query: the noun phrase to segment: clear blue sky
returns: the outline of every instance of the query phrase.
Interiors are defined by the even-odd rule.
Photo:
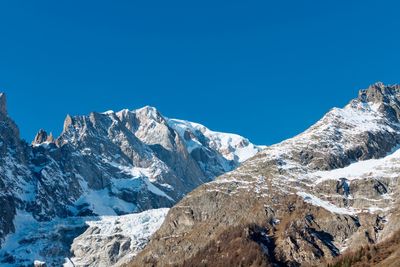
[[[393,1],[329,1],[294,0],[290,1],[132,1],[29,1],[5,0],[0,2],[0,88],[8,94],[10,114],[18,124],[24,138],[30,141],[39,127],[59,134],[66,114],[87,114],[91,111],[119,110],[125,108],[133,109],[146,105],[156,106],[164,115],[203,123],[212,129],[238,133],[260,144],[271,144],[292,136],[307,128],[333,106],[343,106],[357,94],[357,90],[379,80],[388,83],[400,82],[400,5]]]

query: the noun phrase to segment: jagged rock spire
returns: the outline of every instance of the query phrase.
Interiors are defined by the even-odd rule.
[[[33,145],[37,144],[41,144],[46,142],[50,142],[50,143],[54,142],[54,138],[51,132],[49,135],[44,129],[40,129],[38,133],[36,135],[33,141],[32,142]]]
[[[5,93],[0,93],[0,113],[4,115],[7,115],[7,108],[6,97]]]
[[[65,117],[63,128],[63,132],[65,132],[68,128],[73,122],[73,121],[72,117],[68,114],[67,113],[66,119]]]

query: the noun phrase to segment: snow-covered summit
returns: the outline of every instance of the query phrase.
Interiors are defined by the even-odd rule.
[[[226,159],[235,161],[236,163],[240,163],[248,159],[253,156],[264,148],[264,146],[257,146],[253,144],[247,139],[237,134],[225,133],[213,131],[200,124],[178,119],[168,119],[169,125],[176,130],[185,141],[189,150],[192,151],[201,148],[212,148],[219,152]]]

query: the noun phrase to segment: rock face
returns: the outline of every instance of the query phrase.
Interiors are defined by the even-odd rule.
[[[361,245],[378,243],[400,228],[399,196],[400,192],[400,151],[398,147],[400,140],[399,112],[400,86],[388,86],[378,83],[360,91],[359,96],[342,109],[334,108],[308,130],[293,138],[265,149],[233,171],[220,176],[216,180],[201,186],[189,194],[170,210],[161,228],[153,235],[149,244],[128,266],[269,266],[275,264],[288,266],[313,265],[319,266],[327,263],[349,248],[355,249]]]
[[[19,132],[15,123],[7,116],[5,95],[0,93],[0,201],[1,205],[0,218],[0,245],[2,245],[4,237],[15,229],[13,222],[17,207],[22,204],[22,202],[30,193],[30,186],[29,185],[33,179],[28,166],[29,160],[29,149],[26,144],[19,139]],[[18,194],[20,198],[14,198]]]
[[[230,134],[216,133],[204,137],[202,149],[207,153],[207,158],[198,157],[188,146],[190,139],[183,139],[172,121],[162,116],[155,108],[149,107],[131,111],[125,110],[118,112],[92,113],[87,116],[67,116],[64,123],[64,130],[56,140],[41,129],[30,146],[20,139],[17,126],[6,114],[5,94],[0,94],[0,203],[2,207],[0,221],[0,264],[32,265],[33,260],[43,261],[49,266],[60,266],[67,256],[71,256],[69,250],[73,239],[85,231],[85,217],[91,220],[100,216],[116,216],[171,206],[181,199],[184,195],[205,182],[211,181],[218,175],[236,168],[240,162],[252,156],[261,149],[251,144],[247,139],[235,135],[241,146],[229,146],[230,154],[225,154],[211,145],[209,140],[215,136],[231,136]],[[236,150],[249,149],[250,152],[243,157],[235,157]],[[110,262],[118,262],[123,255],[110,255]],[[28,222],[31,227],[23,227]],[[96,258],[92,263],[96,265]]]

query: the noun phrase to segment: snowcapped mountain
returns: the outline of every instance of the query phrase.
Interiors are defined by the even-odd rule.
[[[305,132],[278,144],[268,147],[233,171],[197,188],[171,209],[164,223],[152,238],[149,244],[132,262],[130,266],[151,266],[163,264],[192,266],[200,263],[215,266],[261,266],[274,264],[288,266],[311,265],[323,266],[349,248],[355,249],[363,245],[379,243],[400,228],[399,198],[400,192],[399,159],[400,127],[400,85],[387,86],[377,83],[359,92],[359,96],[343,108],[334,108]]]
[[[152,209],[170,207],[191,190],[225,172],[233,170],[242,162],[262,149],[240,136],[209,131],[205,134],[194,133],[193,141],[201,137],[201,148],[193,149],[189,146],[192,139],[171,120],[164,117],[153,107],[145,107],[134,111],[124,110],[118,112],[92,113],[87,116],[66,116],[63,132],[56,139],[41,129],[30,146],[20,139],[17,126],[7,115],[5,94],[0,94],[0,202],[3,207],[0,218],[0,264],[29,266],[36,260],[45,262],[51,266],[59,266],[64,262],[64,258],[70,257],[70,248],[74,238],[85,232],[85,221],[109,221],[106,216],[116,216],[140,212]],[[118,254],[109,255],[109,263],[118,263],[122,255]],[[134,221],[138,218],[134,217],[120,217],[123,222]],[[181,121],[189,125],[193,123]]]

